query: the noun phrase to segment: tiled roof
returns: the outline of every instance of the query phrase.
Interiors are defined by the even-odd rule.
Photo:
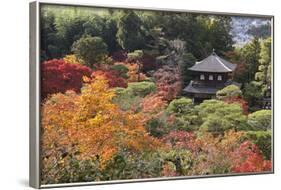
[[[196,62],[196,64],[189,68],[189,70],[194,71],[208,72],[221,73],[233,72],[235,70],[236,66],[236,64],[233,64],[221,58],[214,53],[211,54],[211,55],[199,62]]]
[[[235,85],[239,87],[240,89],[241,85],[242,84],[233,81],[229,81],[227,82],[223,85],[214,87],[210,86],[203,86],[193,85],[194,81],[191,81],[188,86],[187,86],[182,90],[187,93],[200,94],[216,94],[217,91],[220,90],[225,87],[229,85]]]

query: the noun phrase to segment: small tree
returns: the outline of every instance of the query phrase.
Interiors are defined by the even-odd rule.
[[[78,40],[74,42],[72,46],[72,50],[78,58],[80,58],[84,60],[86,65],[92,68],[95,64],[99,64],[107,59],[107,45],[104,43],[102,38],[98,37],[93,37],[89,35],[84,35]]]
[[[141,50],[135,50],[134,52],[130,53],[128,53],[128,61],[135,61],[137,63],[138,67],[138,72],[137,70],[138,78],[138,83],[140,80],[140,75],[142,66],[140,62],[140,60],[143,56],[143,51]]]

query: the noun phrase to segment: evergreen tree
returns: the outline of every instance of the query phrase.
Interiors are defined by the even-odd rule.
[[[267,38],[269,39],[264,40],[261,45],[260,59],[259,62],[258,72],[256,72],[255,76],[255,80],[261,83],[262,83],[262,88],[264,96],[267,89],[270,89],[271,83],[271,38]]]
[[[260,42],[258,38],[254,38],[251,42],[245,45],[242,49],[242,55],[245,61],[246,67],[248,71],[248,82],[254,80],[255,74],[258,70],[259,63],[260,57],[260,53],[261,49]]]
[[[117,23],[118,30],[116,35],[119,45],[124,49],[130,52],[135,50],[138,49],[142,49],[145,43],[144,42],[144,36],[143,32],[141,28],[142,24],[141,20],[135,12],[130,10],[124,10],[126,11],[122,11],[121,15]]]

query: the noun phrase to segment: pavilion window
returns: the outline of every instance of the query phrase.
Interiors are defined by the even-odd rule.
[[[209,80],[213,80],[213,75],[209,75]]]
[[[204,74],[201,74],[200,76],[200,80],[205,80],[205,78]]]
[[[222,80],[222,75],[218,75],[217,80],[220,81]]]

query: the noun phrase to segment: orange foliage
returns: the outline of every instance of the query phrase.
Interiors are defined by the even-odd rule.
[[[129,79],[128,77],[128,82],[139,82],[138,79],[138,64],[136,63],[127,63],[121,62],[117,62],[113,64],[118,65],[123,65],[127,67],[129,69],[128,73]],[[140,81],[143,81],[147,79],[146,75],[142,73],[140,73]]]
[[[163,100],[163,97],[158,95],[159,94],[153,94],[146,96],[143,100],[141,104],[142,110],[143,112],[147,113],[158,113],[165,109],[166,105],[167,107],[167,102]]]
[[[43,153],[43,165],[47,165],[52,163],[56,160],[63,159],[63,154],[66,155],[70,154],[75,155],[79,159],[96,158],[100,159],[101,167],[119,151],[125,149],[135,151],[151,150],[161,146],[157,139],[150,137],[143,126],[143,116],[139,114],[135,114],[121,111],[116,105],[112,103],[112,99],[115,95],[113,90],[109,89],[107,81],[98,77],[93,80],[85,79],[88,81],[83,87],[80,96],[73,92],[65,94],[57,94],[48,99],[42,107],[42,127],[43,131],[42,135]]]

